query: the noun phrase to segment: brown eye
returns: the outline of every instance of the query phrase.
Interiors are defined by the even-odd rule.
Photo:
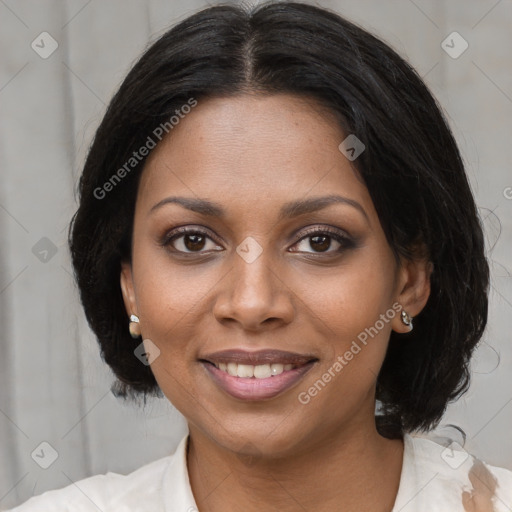
[[[212,238],[204,231],[196,228],[179,228],[166,235],[161,244],[167,247],[170,247],[173,251],[181,253],[198,253],[205,252],[209,250],[219,250],[217,248],[223,249],[213,242]],[[208,241],[212,242],[212,247],[208,248]]]
[[[326,253],[330,254],[342,252],[343,250],[354,246],[354,242],[340,231],[329,228],[323,228],[321,229],[315,228],[306,232],[306,236],[304,236],[294,245],[302,246],[302,248],[295,252],[318,253]],[[334,246],[334,250],[328,250]],[[313,249],[311,251],[307,249]]]
[[[331,244],[331,236],[323,235],[319,236],[316,236],[310,237],[310,244],[311,248],[312,248],[319,251],[320,252],[324,252],[328,250]]]
[[[199,251],[203,249],[205,245],[206,236],[198,234],[187,234],[183,236],[183,244],[188,250],[193,251]]]

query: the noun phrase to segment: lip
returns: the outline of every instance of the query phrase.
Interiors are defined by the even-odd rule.
[[[255,351],[249,351],[237,349],[229,349],[205,355],[198,359],[204,360],[214,364],[223,363],[228,363],[233,362],[237,364],[245,364],[257,366],[257,365],[278,363],[285,364],[303,365],[313,360],[317,360],[316,356],[309,354],[303,354],[272,349],[266,349]]]
[[[254,352],[239,350],[224,350],[200,358],[201,363],[217,386],[232,397],[246,401],[268,400],[281,394],[293,387],[307,374],[318,360],[315,356],[275,350],[262,350]],[[281,374],[262,379],[232,376],[216,367],[215,363],[226,363],[233,362],[239,364],[259,365],[276,363],[301,365],[290,370],[285,370]]]

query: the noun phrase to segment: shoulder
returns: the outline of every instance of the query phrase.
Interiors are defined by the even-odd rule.
[[[455,442],[445,447],[431,439],[417,435],[406,435],[404,439],[405,446],[403,476],[403,491],[401,499],[408,493],[413,508],[404,507],[404,512],[408,510],[422,510],[423,503],[430,512],[446,510],[466,512],[489,510],[495,512],[510,511],[512,504],[512,471],[487,464],[466,451]]]
[[[103,510],[114,510],[118,512],[141,512],[149,510],[156,512],[165,510],[163,494],[164,476],[175,460],[181,456],[186,442],[186,436],[180,443],[174,454],[162,458],[147,464],[126,475],[112,472],[96,475],[80,480],[60,489],[47,491],[6,512],[34,512],[44,510],[57,510],[65,511],[70,510],[84,512]]]

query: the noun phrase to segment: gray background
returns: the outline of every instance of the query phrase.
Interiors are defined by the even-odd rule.
[[[88,146],[111,96],[142,50],[166,29],[208,3],[202,1],[70,0],[66,1],[0,0],[0,46],[2,50],[0,69],[0,227],[2,235],[0,251],[0,508],[8,508],[48,489],[59,488],[91,475],[110,471],[126,473],[172,452],[185,430],[185,422],[166,400],[154,400],[143,409],[119,401],[109,393],[113,374],[101,361],[94,337],[86,325],[72,278],[66,243],[67,225],[76,208],[74,189]],[[512,2],[508,0],[389,1],[375,0],[334,0],[317,2],[322,6],[332,8],[384,39],[417,68],[445,110],[464,157],[486,231],[492,274],[492,286],[489,325],[474,362],[471,390],[450,407],[442,423],[456,423],[468,433],[466,449],[490,463],[512,469],[512,346],[511,342],[512,311],[512,175],[511,171],[512,79]],[[46,470],[35,463],[30,454],[45,440],[58,452],[58,459]],[[450,57],[441,46],[442,41],[455,30],[470,44],[467,50],[457,58]],[[30,46],[46,30],[60,45],[48,59],[42,59]]]

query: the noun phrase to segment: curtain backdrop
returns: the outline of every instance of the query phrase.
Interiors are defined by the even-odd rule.
[[[153,399],[145,409],[119,401],[110,393],[113,375],[100,358],[97,344],[84,319],[73,280],[66,243],[67,225],[76,208],[74,191],[88,146],[112,95],[143,49],[166,29],[208,3],[197,0],[136,0],[74,1],[0,0],[0,227],[2,235],[0,257],[0,509],[9,508],[47,490],[59,488],[85,477],[109,471],[125,473],[172,452],[186,429],[182,416],[164,399]],[[317,3],[335,10],[386,40],[416,67],[442,105],[461,148],[485,227],[492,270],[491,305],[487,332],[473,364],[472,385],[467,395],[449,408],[443,422],[461,426],[468,435],[467,449],[490,463],[512,469],[512,328],[512,171],[512,70],[512,3],[508,0],[391,1],[369,0],[331,0]],[[40,467],[58,457],[47,469]]]

